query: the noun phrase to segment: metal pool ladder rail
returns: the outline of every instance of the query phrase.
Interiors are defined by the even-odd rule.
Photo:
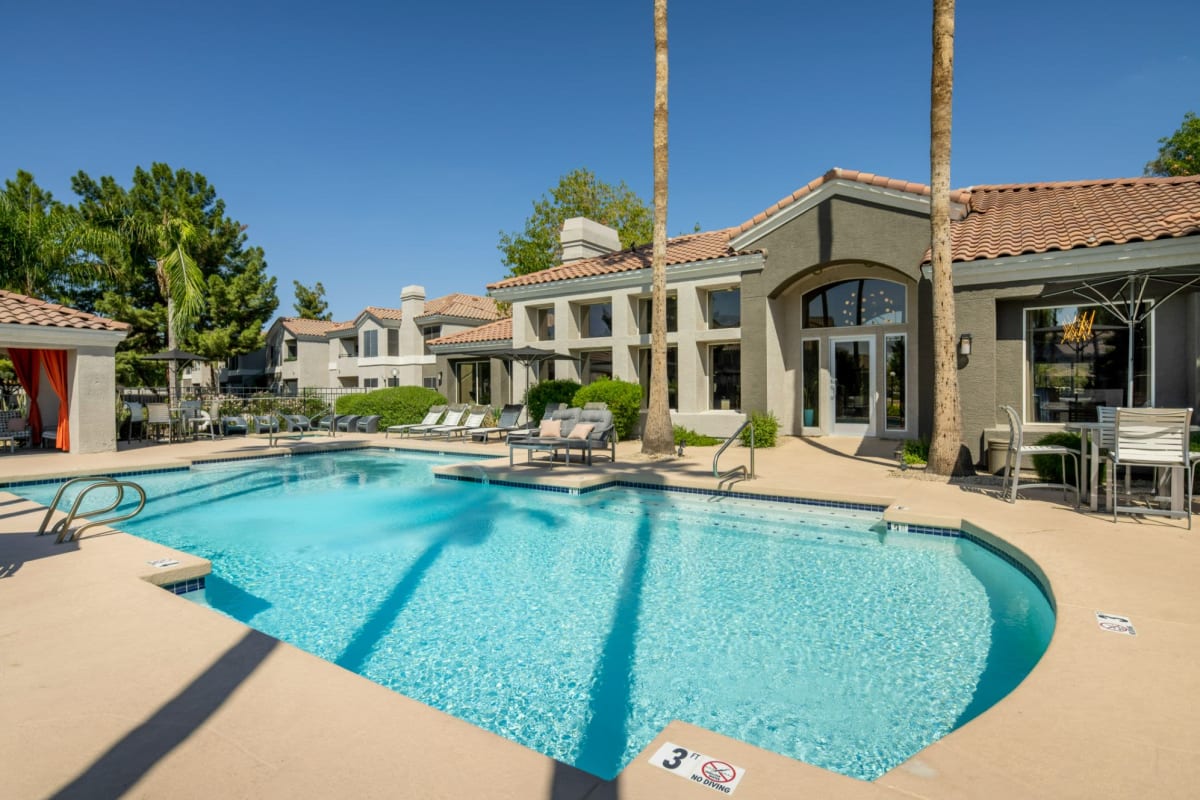
[[[102,476],[82,476],[66,481],[57,491],[37,532],[39,536],[47,533],[57,534],[56,543],[75,540],[88,528],[120,522],[135,517],[145,507],[146,497],[144,489],[136,483]],[[137,507],[131,511],[125,511],[108,518],[89,521],[72,531],[70,526],[80,515],[80,510],[83,499],[91,491],[100,488],[115,488],[115,499],[107,506],[87,511],[87,515],[103,514],[116,509],[124,499],[125,489],[131,489],[139,495],[139,501]],[[46,530],[54,513],[58,507],[66,490],[71,486],[85,484],[75,499],[66,517]]]
[[[715,454],[713,461],[713,476],[718,479],[718,489],[725,489],[727,485],[739,480],[755,479],[755,430],[752,420],[747,419],[734,433],[729,436]],[[750,430],[750,465],[748,471],[745,465],[738,465],[723,473],[719,472],[718,461],[722,454],[748,426]]]

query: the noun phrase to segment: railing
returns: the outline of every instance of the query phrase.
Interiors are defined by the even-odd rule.
[[[56,534],[56,543],[78,539],[82,532],[90,528],[127,520],[137,515],[144,508],[146,500],[145,492],[141,486],[131,481],[120,481],[110,477],[84,476],[66,481],[57,491],[45,515],[36,535]],[[83,500],[89,492],[99,488],[115,488],[115,499],[107,506],[87,511],[87,515],[103,514],[115,510],[123,501],[126,488],[132,489],[139,495],[138,506],[132,511],[127,511],[105,519],[91,520],[72,531],[71,524],[81,515],[80,510]],[[67,488],[79,484],[86,484],[76,497],[67,516],[46,530]]]
[[[747,420],[732,434],[728,437],[715,454],[713,461],[713,476],[718,479],[718,489],[725,489],[727,485],[739,480],[755,479],[755,429],[751,420]],[[748,426],[750,430],[750,460],[749,469],[744,465],[738,465],[723,473],[719,471],[718,462],[720,457],[729,446],[733,443]]]

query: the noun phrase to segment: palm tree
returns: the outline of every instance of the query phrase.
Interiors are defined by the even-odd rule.
[[[161,294],[167,302],[167,324],[168,350],[177,350],[179,337],[184,330],[197,319],[204,307],[204,275],[189,252],[189,246],[197,239],[197,230],[189,220],[165,208],[150,223],[138,226],[138,233],[154,246],[155,277]],[[168,361],[168,382],[178,396],[178,364],[174,361]]]
[[[673,452],[674,437],[668,404],[666,292],[666,226],[668,199],[668,108],[667,104],[668,66],[667,0],[654,0],[655,66],[655,88],[653,126],[654,216],[652,242],[652,294],[651,369],[647,419],[643,435],[642,452],[649,455],[669,455]]]
[[[950,171],[953,71],[953,51],[955,0],[934,0],[931,91],[931,138],[930,151],[931,173],[931,242],[934,366],[934,424],[927,468],[931,473],[954,476],[970,470],[969,452],[962,444],[962,426],[955,337],[956,321],[951,262],[950,201]]]
[[[30,296],[49,299],[56,289],[73,280],[91,280],[101,275],[110,275],[113,271],[106,263],[83,257],[85,253],[100,253],[120,242],[120,237],[113,232],[91,225],[70,209],[53,200],[51,194],[39,188],[29,173],[18,171],[17,182],[8,181],[6,191],[0,194],[0,286]]]

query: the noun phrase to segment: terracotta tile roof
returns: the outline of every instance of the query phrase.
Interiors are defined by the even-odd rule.
[[[563,280],[624,272],[651,268],[651,245],[647,244],[632,249],[572,262],[538,272],[510,278],[488,285],[489,290],[502,289],[547,283]],[[729,246],[732,229],[696,233],[669,239],[667,244],[666,265],[670,265],[702,261],[737,255]]]
[[[345,324],[328,321],[300,318],[285,317],[280,320],[284,328],[295,335],[303,335],[318,336],[326,334],[332,329]]]
[[[859,171],[833,168],[820,177],[815,179],[748,220],[732,229],[732,235],[736,236],[763,222],[775,214],[813,192],[825,183],[835,180],[851,181],[913,194],[928,196],[931,190],[928,185],[889,178]],[[969,190],[951,190],[951,201],[965,204],[970,196]]]
[[[436,315],[486,320],[495,320],[501,317],[493,298],[460,293],[454,293],[449,295],[431,300],[426,302],[424,313],[418,319]]]
[[[94,330],[127,331],[132,327],[127,323],[116,321],[64,306],[47,302],[21,294],[0,290],[0,324],[10,324]]]
[[[502,319],[461,332],[429,340],[427,344],[431,346],[476,343],[491,343],[505,341],[511,343],[512,337],[512,317],[507,317]]]
[[[329,333],[340,332],[346,330],[351,330],[355,328],[355,321],[351,320],[334,324],[327,332]]]
[[[1136,178],[1047,183],[971,186],[967,217],[953,223],[952,260],[958,262],[1187,236],[1200,234],[1200,175],[1168,178]]]
[[[378,319],[385,320],[395,320],[397,321],[402,319],[402,314],[401,309],[381,307],[369,306],[364,309],[364,313],[370,314]]]

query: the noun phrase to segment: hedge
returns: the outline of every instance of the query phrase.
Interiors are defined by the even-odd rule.
[[[580,384],[572,380],[551,380],[539,382],[528,389],[526,393],[527,417],[531,422],[541,420],[546,406],[551,403],[559,403],[570,404],[580,388]]]
[[[381,389],[364,394],[345,395],[338,398],[335,405],[337,414],[380,415],[380,431],[391,425],[413,424],[421,421],[431,406],[448,403],[446,398],[436,390],[415,386],[400,386]]]
[[[604,402],[612,413],[615,429],[619,439],[625,440],[637,437],[640,432],[640,424],[642,389],[640,384],[616,379],[600,378],[577,391],[570,405],[582,408],[586,404],[592,402]]]

